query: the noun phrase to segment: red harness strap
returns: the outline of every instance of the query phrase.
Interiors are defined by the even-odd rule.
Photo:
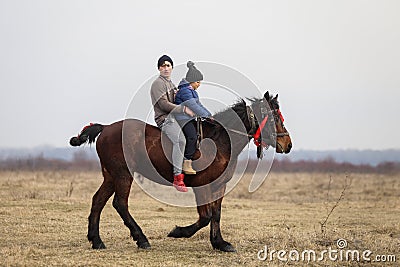
[[[277,112],[283,124],[284,120],[283,116],[279,109],[278,108]]]
[[[261,134],[262,129],[264,128],[266,123],[268,119],[268,114],[263,120],[259,126],[256,132],[253,136],[253,139],[254,143],[257,147],[263,145],[262,143],[264,142],[260,141],[259,142],[259,138]]]
[[[253,139],[254,143],[257,147],[262,146],[267,147],[267,145],[263,142],[259,140],[259,138],[261,134],[261,132],[265,126],[266,123],[268,119],[268,114],[263,120],[259,126],[256,132],[253,136]],[[283,124],[284,120],[283,116],[279,109],[278,108],[277,112]]]

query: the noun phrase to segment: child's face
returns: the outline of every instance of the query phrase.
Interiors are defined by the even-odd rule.
[[[195,82],[190,83],[191,87],[195,90],[199,87],[200,87],[201,82],[199,81]]]

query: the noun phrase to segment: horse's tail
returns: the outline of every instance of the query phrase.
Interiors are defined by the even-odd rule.
[[[84,127],[79,135],[71,138],[70,141],[70,145],[73,146],[79,146],[83,144],[84,143],[89,142],[89,144],[93,143],[98,135],[100,134],[104,127],[104,125],[91,123],[91,124]]]

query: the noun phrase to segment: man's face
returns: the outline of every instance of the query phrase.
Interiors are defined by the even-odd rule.
[[[172,71],[172,64],[170,62],[166,61],[159,67],[160,75],[167,78],[170,78]]]

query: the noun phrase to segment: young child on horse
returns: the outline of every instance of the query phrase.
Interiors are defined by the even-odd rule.
[[[188,61],[187,64],[188,70],[185,78],[182,79],[178,86],[178,91],[175,97],[175,104],[181,105],[188,108],[194,112],[197,117],[211,117],[211,113],[201,104],[197,91],[196,91],[200,86],[203,76],[201,72],[195,67],[193,61]],[[195,119],[184,113],[175,114],[175,117],[182,129],[186,138],[186,143],[184,155],[183,171],[187,174],[196,174],[196,171],[192,167],[192,162],[193,156],[196,150],[197,135]]]

